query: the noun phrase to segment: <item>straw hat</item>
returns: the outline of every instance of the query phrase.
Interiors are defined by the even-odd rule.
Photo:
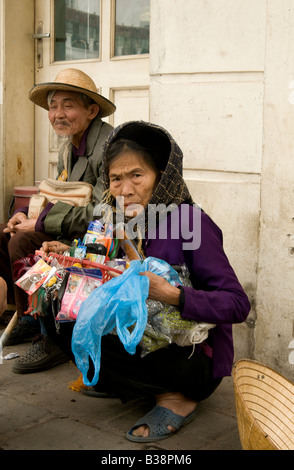
[[[39,106],[40,106],[47,110],[49,109],[47,99],[48,93],[51,91],[70,91],[82,93],[93,99],[99,106],[99,111],[98,116],[103,117],[110,115],[116,110],[116,106],[110,101],[101,95],[97,93],[97,89],[92,79],[86,74],[80,70],[72,68],[61,70],[56,77],[54,82],[43,83],[35,85],[29,92],[29,99]]]

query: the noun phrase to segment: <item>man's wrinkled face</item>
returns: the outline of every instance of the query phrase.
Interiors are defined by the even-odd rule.
[[[49,111],[48,116],[51,124],[57,135],[62,136],[72,136],[74,143],[78,144],[84,133],[94,118],[95,118],[99,111],[99,106],[96,104],[92,104],[87,108],[85,107],[83,102],[78,93],[65,91],[57,91],[53,96],[49,105]]]

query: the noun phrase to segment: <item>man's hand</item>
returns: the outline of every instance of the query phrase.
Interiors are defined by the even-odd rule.
[[[46,241],[48,242],[43,242],[41,249],[41,251],[45,251],[43,252],[48,253],[52,252],[55,253],[62,254],[70,248],[69,246],[58,241]]]
[[[21,212],[17,213],[8,221],[7,226],[3,231],[5,233],[10,233],[11,236],[15,235],[16,232],[18,232],[35,231],[35,227],[37,219],[28,219],[25,213]]]

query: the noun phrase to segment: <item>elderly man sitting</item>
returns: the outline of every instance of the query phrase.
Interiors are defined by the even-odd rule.
[[[10,303],[15,302],[20,321],[11,336],[9,344],[31,341],[35,334],[40,332],[39,324],[31,322],[24,314],[27,309],[27,296],[25,292],[13,284],[13,263],[17,260],[23,258],[39,249],[44,241],[57,239],[69,240],[84,234],[91,219],[95,205],[100,202],[102,195],[100,170],[104,143],[113,127],[100,119],[112,114],[116,108],[114,104],[98,93],[94,82],[88,75],[77,69],[65,69],[58,74],[54,82],[38,84],[31,89],[29,93],[30,100],[48,111],[49,120],[56,134],[64,137],[64,144],[60,149],[58,161],[58,179],[65,181],[81,181],[89,183],[93,186],[93,201],[85,207],[75,207],[60,201],[55,204],[48,203],[37,219],[27,217],[27,208],[21,208],[10,219],[7,224],[0,225],[0,271],[8,286],[8,298]],[[41,342],[34,343],[33,348],[42,358],[41,364],[34,366],[32,371],[27,365],[21,366],[17,372],[21,373],[47,369],[60,362],[67,360],[54,343],[43,345],[44,337]]]

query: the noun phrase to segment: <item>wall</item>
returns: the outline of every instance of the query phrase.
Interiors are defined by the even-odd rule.
[[[293,106],[289,104],[289,81],[294,80],[293,1],[241,0],[174,0],[152,0],[151,5],[151,68],[150,107],[151,119],[167,128],[178,142],[184,153],[184,175],[196,202],[206,210],[223,230],[225,249],[232,264],[251,301],[252,308],[248,319],[244,324],[234,326],[235,358],[250,357],[259,360],[293,378],[293,364],[289,360],[289,344],[293,337],[293,260],[294,256],[293,181]]]
[[[3,180],[3,197],[1,207],[1,221],[6,221],[14,186],[30,185],[34,184],[34,121],[33,106],[27,96],[28,90],[34,85],[34,45],[32,37],[34,30],[34,0],[1,0],[1,29],[2,33],[1,48],[1,79],[3,86],[3,104],[0,109],[0,122],[5,127],[1,141],[1,155],[0,160],[3,170],[2,174]]]
[[[264,148],[261,187],[261,202],[260,251],[258,266],[257,310],[257,320],[255,336],[255,354],[258,359],[270,364],[273,368],[283,372],[294,382],[294,359],[293,355],[294,343],[294,291],[293,287],[294,245],[294,167],[293,163],[294,147],[293,129],[294,119],[293,95],[294,65],[294,5],[292,0],[274,1],[268,1],[267,17],[266,64],[264,111]]]
[[[247,323],[234,327],[236,356],[251,356],[254,350],[255,298],[257,279],[256,268],[258,253],[260,194],[260,179],[262,151],[263,95],[263,81],[266,17],[266,1],[218,0],[216,9],[214,1],[179,1],[158,0],[151,2],[151,90],[151,118],[166,127],[178,142],[184,153],[185,177],[195,200],[216,221],[223,231],[225,248],[232,265],[252,302],[252,309]]]

